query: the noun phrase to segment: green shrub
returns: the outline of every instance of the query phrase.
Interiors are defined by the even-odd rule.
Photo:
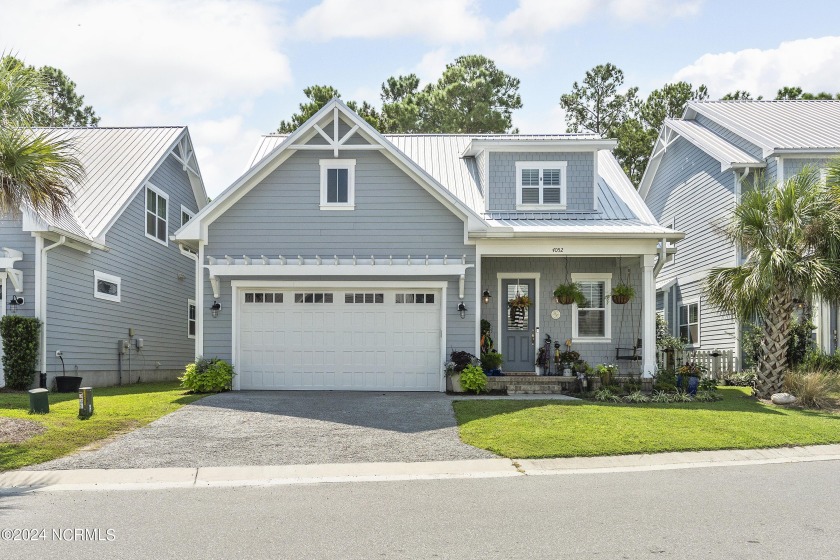
[[[736,386],[754,387],[756,380],[756,372],[749,370],[740,372],[732,373],[723,378],[727,385]]]
[[[594,400],[601,402],[620,402],[621,398],[617,395],[608,387],[604,387],[594,392]]]
[[[637,390],[632,392],[623,398],[624,402],[631,403],[648,403],[651,399],[646,395],[640,391]]]
[[[654,390],[665,393],[673,393],[677,391],[676,385],[669,383],[661,383],[657,382],[654,386]]]
[[[232,385],[232,381],[235,374],[232,366],[225,361],[217,358],[205,359],[199,357],[195,362],[187,365],[184,375],[179,378],[182,387],[194,393],[215,393],[230,390]]]
[[[813,350],[807,353],[799,365],[799,369],[803,371],[825,371],[840,372],[840,350],[832,354],[825,353],[819,350]]]
[[[699,402],[714,402],[724,398],[713,391],[700,390],[695,397],[695,400]]]
[[[0,321],[0,336],[2,336],[4,354],[3,359],[3,367],[6,386],[16,390],[26,390],[32,386],[38,361],[41,322],[38,319],[13,315],[6,315]]]
[[[477,359],[475,356],[468,352],[464,351],[455,351],[453,350],[450,355],[450,360],[453,364],[453,369],[454,373],[460,373],[469,365],[474,364]]]
[[[503,355],[494,351],[482,354],[480,360],[483,367],[485,371],[488,371],[500,368],[504,360]]]
[[[474,392],[477,394],[485,390],[488,382],[487,377],[481,367],[472,364],[465,367],[461,373],[460,381],[461,385],[465,390]]]
[[[672,402],[672,397],[666,391],[662,390],[655,390],[649,400],[654,403],[667,403]]]
[[[832,400],[830,394],[838,389],[838,375],[821,371],[813,371],[809,372],[791,371],[785,375],[784,385],[785,390],[797,397],[799,404],[809,408],[823,408],[831,404]]]
[[[714,392],[717,387],[717,383],[715,379],[709,378],[702,378],[699,382],[699,390],[702,391]]]

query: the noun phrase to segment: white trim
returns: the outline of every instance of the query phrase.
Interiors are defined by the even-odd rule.
[[[702,339],[701,327],[702,321],[701,309],[702,310],[700,299],[698,296],[687,300],[678,300],[676,303],[676,315],[675,319],[676,327],[676,335],[679,339],[682,325],[680,318],[680,308],[684,306],[697,305],[697,342],[693,343],[685,343],[686,348],[696,349],[701,347]],[[690,315],[687,310],[688,321],[687,326],[691,326]]]
[[[398,289],[427,289],[440,290],[440,339],[439,344],[441,353],[439,357],[439,392],[445,392],[444,364],[446,360],[447,322],[447,297],[448,281],[351,281],[347,282],[337,281],[287,281],[265,280],[231,280],[231,337],[232,341],[231,356],[231,363],[236,369],[241,351],[240,347],[239,332],[241,325],[241,309],[239,305],[239,295],[243,290],[265,288],[282,289],[286,288],[329,289],[352,288]],[[240,390],[239,376],[235,375],[232,390]]]
[[[198,254],[195,266],[195,294],[197,305],[197,335],[195,341],[194,355],[197,357],[203,355],[204,325],[204,270],[202,266],[202,261],[205,249],[205,241],[199,241]]]
[[[534,332],[538,334],[540,326],[540,283],[541,273],[537,272],[521,273],[509,273],[505,272],[496,274],[497,280],[497,292],[498,296],[497,313],[497,335],[496,340],[502,345],[502,305],[507,305],[507,300],[502,291],[502,280],[535,280],[534,309]],[[535,338],[534,345],[534,359],[536,356],[538,342]],[[481,289],[478,287],[476,291],[480,293]],[[475,280],[478,283],[480,279]]]
[[[195,339],[198,332],[198,308],[194,299],[188,299],[188,303],[187,332],[187,337],[190,339]],[[189,330],[190,321],[195,323],[195,334],[190,335]],[[195,319],[190,319],[189,315],[190,307],[195,307]]]
[[[355,173],[356,159],[319,159],[320,171],[320,210],[353,210],[355,207]],[[327,190],[328,180],[327,181],[328,171],[334,169],[344,169],[348,171],[347,186],[347,202],[328,202],[328,195]]]
[[[603,256],[624,256],[656,253],[658,245],[661,241],[662,234],[657,238],[641,239],[614,233],[611,238],[597,239],[574,237],[568,236],[549,238],[544,235],[538,238],[496,238],[490,239],[482,238],[476,239],[476,248],[481,247],[481,251],[484,256],[515,257],[531,256],[535,257],[580,256],[592,257]]]
[[[613,150],[617,145],[617,141],[612,139],[582,139],[578,138],[558,139],[522,138],[503,138],[491,139],[477,138],[471,140],[460,155],[463,157],[468,156],[475,156],[479,151],[492,149],[495,151],[512,153],[531,152],[585,152],[602,150]]]
[[[181,203],[180,208],[181,213],[180,218],[181,222],[179,228],[184,225],[195,217],[195,213]],[[183,214],[187,214],[189,216],[189,220],[185,221],[183,219]]]
[[[776,181],[779,186],[784,183],[784,157],[776,157],[777,164],[776,171]]]
[[[603,281],[604,283],[604,330],[605,335],[601,337],[581,337],[578,333],[578,303],[572,303],[572,339],[573,343],[607,343],[612,342],[611,333],[611,301],[610,297],[611,293],[613,273],[572,273],[570,276],[573,283],[585,281]]]
[[[567,203],[567,161],[515,161],[516,179],[516,210],[562,210],[566,209]],[[543,203],[543,194],[545,187],[543,184],[543,171],[550,168],[560,170],[560,204],[549,204]],[[522,169],[539,169],[539,187],[538,185],[540,203],[536,204],[524,204],[522,201],[522,188],[534,188],[534,186],[527,187],[523,187],[522,182]]]
[[[120,302],[122,293],[121,282],[121,278],[113,275],[94,270],[94,284],[93,289],[95,298],[116,302]],[[117,294],[116,296],[99,292],[97,288],[100,280],[111,283],[116,284],[117,288]]]
[[[146,237],[153,240],[162,245],[168,246],[169,234],[169,211],[170,207],[168,194],[167,194],[159,188],[155,186],[150,182],[146,182],[143,194],[144,194],[143,201],[144,210],[143,217],[143,224],[144,232]],[[166,217],[165,215],[166,230],[164,234],[164,240],[159,239],[157,236],[149,234],[148,230],[147,215],[149,214],[148,205],[148,190],[151,190],[159,196],[165,199],[166,203]],[[159,219],[159,217],[155,211],[155,217]],[[156,198],[156,211],[158,202]]]
[[[599,211],[598,196],[600,190],[598,182],[599,180],[599,173],[598,166],[599,154],[596,150],[593,154],[593,171],[594,169],[593,178],[593,208],[597,211]]]

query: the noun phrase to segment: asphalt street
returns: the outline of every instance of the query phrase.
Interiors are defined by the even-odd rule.
[[[758,558],[835,559],[840,548],[838,461],[634,472],[477,479],[334,483],[283,486],[146,490],[30,492],[10,490],[0,495],[0,557],[7,558],[362,558],[681,558]],[[6,540],[12,530],[28,530],[27,541]]]

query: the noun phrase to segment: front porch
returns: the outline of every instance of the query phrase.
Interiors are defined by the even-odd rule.
[[[657,255],[625,255],[610,256],[485,256],[480,257],[481,323],[489,330],[495,349],[504,355],[503,377],[489,377],[489,389],[506,389],[510,392],[567,392],[573,387],[577,389],[577,377],[537,376],[535,362],[548,337],[548,373],[562,373],[563,353],[578,353],[580,361],[593,368],[600,364],[615,364],[620,377],[651,377],[656,370],[654,273]],[[555,299],[554,292],[557,285],[576,283],[583,289],[586,304],[561,304]],[[636,292],[629,302],[622,304],[612,302],[611,291],[617,284],[627,284]],[[509,301],[517,296],[528,296],[530,305],[522,312],[511,314]]]

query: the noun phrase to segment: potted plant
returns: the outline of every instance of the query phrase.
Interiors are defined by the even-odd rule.
[[[461,373],[461,384],[463,389],[473,392],[477,394],[484,391],[487,385],[487,376],[479,365],[469,364]]]
[[[477,358],[470,353],[465,351],[452,351],[450,355],[450,361],[445,364],[445,372],[447,380],[447,390],[456,393],[465,392],[460,382],[461,374],[467,366],[472,365]]]
[[[596,372],[600,378],[602,386],[607,386],[612,385],[614,377],[618,374],[618,366],[613,364],[599,364],[596,368]]]
[[[529,296],[525,295],[518,295],[512,299],[508,301],[509,308],[519,309],[523,309],[533,306],[533,301]]]
[[[614,304],[627,304],[635,295],[635,291],[633,287],[623,282],[621,282],[612,288],[611,297]]]
[[[584,305],[586,299],[578,283],[566,283],[564,284],[559,284],[554,291],[555,301],[560,304],[565,305],[576,303],[580,306]]]
[[[697,392],[700,377],[702,376],[706,369],[701,365],[693,361],[683,364],[677,371],[677,386],[682,388],[682,378],[687,377],[688,381],[687,391],[690,395],[695,396]]]
[[[481,355],[481,361],[482,367],[488,376],[498,376],[502,375],[501,366],[504,360],[503,355],[493,350],[492,350]]]
[[[580,355],[577,351],[568,350],[560,353],[560,361],[562,365],[563,376],[572,376],[572,371],[573,363],[578,361],[580,359]]]

